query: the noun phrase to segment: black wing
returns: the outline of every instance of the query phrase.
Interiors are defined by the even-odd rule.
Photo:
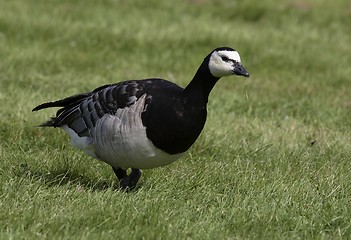
[[[91,92],[76,95],[60,100],[52,102],[44,103],[34,108],[32,111],[36,111],[47,108],[56,107],[63,107],[58,110],[55,117],[53,117],[46,122],[40,125],[44,127],[60,127],[66,124],[80,136],[90,136],[89,130],[94,127],[97,121],[106,114],[116,114],[117,109],[127,107],[131,105],[145,93],[144,85],[152,82],[145,80],[143,81],[127,81],[115,84],[105,85],[98,88]]]

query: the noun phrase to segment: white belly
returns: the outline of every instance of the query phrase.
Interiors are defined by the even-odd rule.
[[[163,166],[171,163],[179,159],[182,154],[177,154],[171,155],[155,147],[151,141],[147,138],[146,129],[142,124],[141,115],[144,108],[145,100],[145,94],[133,105],[127,108],[119,109],[115,115],[106,114],[101,119],[97,121],[95,128],[90,130],[91,137],[80,137],[72,130],[66,126],[62,126],[70,136],[72,145],[82,150],[88,154],[103,161],[116,168],[123,168],[121,169],[134,168],[145,169]]]

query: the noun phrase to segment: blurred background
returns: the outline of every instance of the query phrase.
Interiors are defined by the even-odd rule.
[[[350,221],[351,175],[348,171],[351,157],[351,1],[304,0],[264,1],[209,0],[151,1],[123,0],[0,0],[0,180],[2,184],[0,203],[1,238],[41,237],[113,238],[117,236],[128,238],[270,238],[329,238],[350,236]],[[41,103],[92,90],[101,85],[125,80],[155,77],[165,78],[184,87],[191,79],[205,56],[218,46],[227,46],[238,50],[245,68],[250,72],[250,78],[224,78],[217,84],[210,97],[208,122],[199,140],[182,160],[168,167],[145,172],[139,191],[128,195],[114,191],[115,179],[108,166],[87,157],[69,146],[68,138],[62,131],[34,127],[56,113],[54,109],[34,113],[30,110]],[[135,220],[135,225],[129,222],[130,218]]]

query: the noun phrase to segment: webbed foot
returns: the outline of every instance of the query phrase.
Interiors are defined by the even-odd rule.
[[[140,169],[132,169],[132,171],[128,176],[126,170],[124,170],[120,168],[113,168],[114,171],[116,175],[119,180],[120,188],[124,190],[130,191],[134,189],[135,188],[137,183],[141,176],[141,172]]]

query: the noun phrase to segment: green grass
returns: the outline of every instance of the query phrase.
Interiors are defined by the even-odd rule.
[[[0,206],[0,239],[280,239],[348,239],[351,235],[351,101],[351,3],[345,0],[333,1],[320,0],[258,1],[207,0],[161,1],[83,0],[71,1],[51,0],[0,0]],[[239,50],[245,67],[252,75],[247,81],[242,78],[223,78],[210,95],[208,122],[202,134],[196,143],[181,160],[169,166],[145,171],[136,191],[129,193],[116,191],[117,181],[109,166],[97,161],[70,147],[68,137],[59,129],[43,129],[34,127],[55,113],[55,109],[32,113],[31,109],[40,103],[91,90],[106,83],[150,77],[163,77],[184,86],[188,83],[205,55],[217,46],[230,46]]]

